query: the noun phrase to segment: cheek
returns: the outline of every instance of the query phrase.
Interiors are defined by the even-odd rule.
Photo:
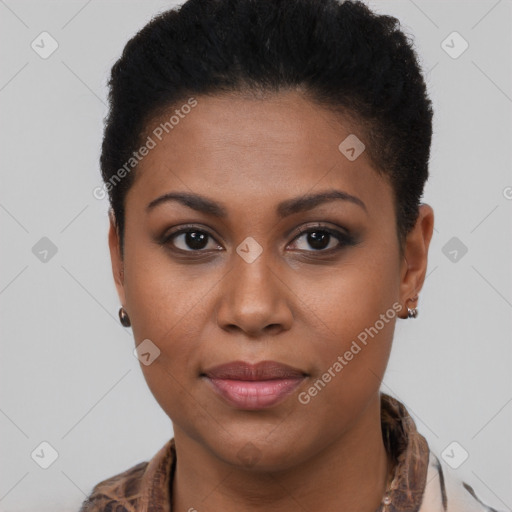
[[[301,288],[296,289],[297,295],[303,297],[304,311],[311,313],[306,322],[315,323],[315,328],[327,339],[332,341],[331,347],[337,351],[348,345],[368,328],[377,323],[380,338],[383,342],[391,340],[394,323],[399,306],[398,302],[400,278],[396,248],[369,241],[364,248],[360,248],[338,266],[330,269],[313,281],[302,280],[297,282],[301,283]],[[384,323],[380,320],[381,314],[385,316]]]
[[[202,332],[208,315],[205,308],[207,302],[205,298],[206,292],[205,287],[189,284],[183,285],[162,275],[155,279],[153,274],[143,273],[140,279],[133,280],[126,303],[131,307],[132,328],[134,337],[137,345],[147,339],[156,345],[160,351],[157,361],[158,365],[167,369],[180,380],[182,376],[193,367],[202,337]]]
[[[202,408],[194,405],[193,395],[195,382],[191,377],[199,370],[205,326],[210,321],[211,309],[209,299],[211,293],[215,292],[215,285],[224,274],[205,265],[179,265],[171,261],[163,250],[146,247],[141,244],[135,247],[127,245],[125,259],[125,287],[126,301],[132,323],[132,329],[136,346],[149,339],[160,351],[158,356],[148,367],[141,362],[141,368],[149,388],[162,409],[173,419],[181,423],[188,421],[201,414]],[[186,418],[181,417],[186,410]]]
[[[133,318],[132,325],[133,334],[137,345],[148,339],[158,348],[159,354],[151,364],[146,366],[141,361],[141,369],[147,384],[156,401],[172,420],[182,424],[190,421],[192,425],[200,420],[196,417],[202,410],[193,406],[193,398],[194,391],[191,387],[191,376],[196,370],[201,334],[201,326],[205,323],[203,301],[205,293],[203,288],[181,283],[179,279],[169,279],[163,269],[161,273],[156,265],[149,270],[142,272],[135,278],[131,280],[127,297],[127,303],[131,308]]]
[[[397,315],[400,309],[399,292],[398,252],[394,246],[387,246],[381,242],[379,246],[367,247],[359,252],[357,258],[350,260],[331,273],[330,279],[323,279],[322,294],[315,294],[316,301],[310,300],[315,314],[310,316],[315,324],[311,330],[319,334],[310,348],[316,359],[312,385],[302,397],[320,416],[334,416],[342,410],[355,415],[365,402],[379,387],[388,362]],[[332,408],[325,408],[325,402],[331,404]]]
[[[126,300],[132,322],[132,328],[136,342],[140,343],[143,339],[149,338],[166,346],[176,338],[176,333],[188,328],[192,329],[200,320],[202,304],[214,278],[212,273],[198,265],[181,265],[173,262],[164,249],[145,243],[127,245],[126,258],[125,288]],[[184,350],[193,350],[192,344],[187,344]],[[195,339],[192,333],[187,338],[191,343]]]

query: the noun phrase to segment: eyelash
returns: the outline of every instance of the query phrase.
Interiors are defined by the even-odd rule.
[[[298,229],[299,233],[292,241],[292,243],[304,236],[311,233],[316,232],[326,233],[339,241],[339,246],[330,249],[306,250],[308,251],[298,250],[303,252],[327,255],[337,252],[347,246],[356,245],[355,237],[347,233],[319,224],[302,229]],[[164,246],[171,246],[171,250],[181,253],[196,253],[211,252],[205,249],[193,250],[195,249],[187,250],[181,249],[174,247],[169,243],[177,236],[193,232],[204,234],[211,239],[215,240],[215,237],[205,230],[193,225],[190,225],[165,235],[159,243]]]

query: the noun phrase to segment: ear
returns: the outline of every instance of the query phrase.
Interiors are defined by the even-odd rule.
[[[125,306],[124,277],[124,265],[121,253],[120,238],[117,224],[113,210],[110,208],[109,213],[110,227],[109,229],[108,238],[111,260],[113,276],[120,302],[123,307]]]
[[[408,235],[405,242],[404,249],[404,256],[401,268],[400,301],[404,307],[400,314],[400,318],[407,318],[407,307],[412,308],[417,307],[418,296],[424,282],[426,274],[428,259],[428,251],[433,232],[434,222],[434,213],[432,208],[427,204],[421,204],[419,208],[419,215],[414,227]]]

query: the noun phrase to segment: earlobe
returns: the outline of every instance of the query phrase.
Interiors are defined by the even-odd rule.
[[[434,215],[433,210],[428,204],[421,204],[419,208],[419,214],[415,226],[408,235],[405,243],[403,264],[402,268],[401,277],[400,295],[403,306],[403,311],[399,318],[416,318],[418,311],[417,305],[419,292],[421,291],[425,279],[428,261],[428,251],[433,232]]]

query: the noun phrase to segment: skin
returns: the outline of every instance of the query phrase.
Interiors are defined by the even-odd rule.
[[[296,90],[258,99],[232,94],[196,98],[199,104],[138,164],[135,182],[126,197],[126,223],[123,259],[113,215],[109,235],[113,273],[119,297],[131,320],[136,345],[148,338],[162,351],[150,366],[140,365],[150,390],[173,423],[178,462],[173,488],[173,511],[276,511],[317,510],[376,511],[386,489],[389,462],[381,435],[379,390],[391,349],[396,316],[305,406],[297,399],[349,348],[353,340],[397,302],[401,303],[399,314],[403,318],[424,283],[434,219],[432,207],[422,203],[416,225],[407,238],[402,259],[399,252],[392,187],[376,170],[365,151],[352,163],[337,148],[351,132],[364,141],[364,135],[355,124],[311,103]],[[252,362],[274,360],[300,369],[309,376],[285,401],[269,409],[250,411],[236,409],[215,394],[200,375],[206,368],[236,360]],[[332,189],[342,190],[362,200],[367,209],[344,199],[325,202],[312,209],[279,219],[275,208],[280,201]],[[162,203],[147,213],[147,204],[164,193],[180,191],[204,195],[225,207],[228,215],[223,219],[193,210],[175,201]],[[354,235],[357,244],[346,245],[331,236],[319,250],[310,244],[308,235],[298,232],[317,224]],[[187,224],[211,235],[199,249],[187,245],[183,233],[161,245],[157,242],[166,234]],[[256,240],[264,251],[249,264],[235,250],[248,236]],[[257,461],[251,465],[240,454],[250,451]]]

